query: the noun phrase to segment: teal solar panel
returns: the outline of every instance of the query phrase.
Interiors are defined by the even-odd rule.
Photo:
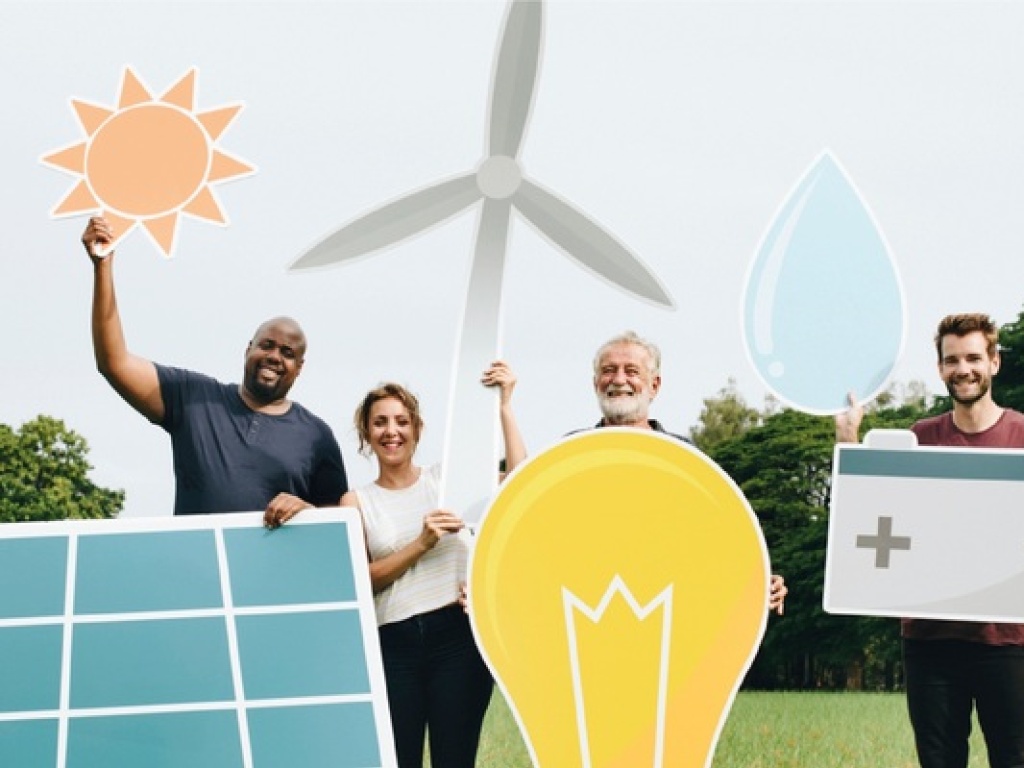
[[[79,538],[77,556],[77,583],[75,589],[75,614],[140,612],[185,609],[219,608],[223,603],[214,531],[194,530],[83,536]]]
[[[12,524],[0,528],[0,681],[0,765],[27,768],[180,768],[393,768],[395,760],[360,517],[353,509],[308,510],[280,530],[268,531],[262,527],[262,512],[173,518]]]
[[[0,537],[0,584],[4,585],[0,593],[0,619],[8,618],[42,616],[63,616],[65,609],[65,597],[68,538],[61,536],[48,536],[35,538],[20,538],[16,540],[5,540]]]

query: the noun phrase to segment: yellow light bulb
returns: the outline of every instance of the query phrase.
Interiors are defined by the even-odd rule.
[[[469,570],[470,613],[477,640],[524,733],[534,765],[540,768],[697,768],[710,765],[714,747],[742,675],[748,668],[765,629],[769,578],[767,553],[759,526],[742,493],[721,469],[697,450],[658,434],[631,429],[605,429],[575,436],[532,458],[507,480],[489,508],[479,530]]]

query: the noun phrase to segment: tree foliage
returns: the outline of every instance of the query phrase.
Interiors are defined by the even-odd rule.
[[[92,468],[87,459],[88,447],[84,438],[66,427],[60,419],[41,415],[16,430],[5,424],[0,424],[0,522],[36,521],[72,518],[78,519],[115,517],[123,507],[124,492],[105,489],[94,484],[87,475]]]
[[[995,380],[993,392],[996,402],[1003,406],[1013,408],[1019,411],[1024,411],[1024,312],[1022,312],[1014,322],[1005,324],[1000,329],[999,340],[1001,355],[1001,368]]]
[[[736,387],[736,381],[730,378],[726,387],[721,388],[716,396],[703,399],[703,407],[698,419],[698,424],[690,429],[690,437],[696,446],[706,453],[710,453],[716,446],[738,437],[753,427],[761,423],[762,414],[755,409],[748,406]]]

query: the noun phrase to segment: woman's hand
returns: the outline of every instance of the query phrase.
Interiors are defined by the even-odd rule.
[[[505,361],[494,361],[482,374],[481,381],[486,387],[500,386],[500,401],[502,405],[508,405],[511,400],[512,393],[517,381],[515,374]]]
[[[464,528],[464,524],[459,516],[449,511],[437,509],[427,513],[423,519],[423,527],[419,536],[419,540],[425,552],[434,548],[443,536],[452,533],[456,533]]]

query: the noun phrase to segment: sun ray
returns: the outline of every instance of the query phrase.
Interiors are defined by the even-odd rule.
[[[42,162],[60,169],[79,174],[83,173],[85,168],[85,157],[87,144],[83,142],[54,152],[41,158]]]
[[[168,215],[152,219],[143,220],[141,224],[168,258],[172,254],[179,217],[176,212]]]
[[[93,194],[86,181],[82,179],[50,213],[54,216],[66,216],[95,211],[101,207],[99,202]]]
[[[198,218],[220,224],[227,224],[227,219],[218,201],[208,186],[204,186],[190,202],[183,208],[182,212]]]
[[[147,88],[135,74],[130,67],[126,67],[123,74],[118,104],[118,110],[146,102],[152,101],[153,97]]]
[[[228,128],[242,108],[241,104],[222,108],[196,114],[196,118],[206,130],[213,141],[217,140],[224,131]]]
[[[104,209],[101,213],[110,226],[114,236],[114,241],[111,246],[115,246],[129,234],[138,225],[138,221],[133,218],[126,217],[109,209]]]
[[[194,110],[195,98],[196,69],[192,68],[176,83],[168,89],[160,99],[160,101],[177,106],[189,111]]]
[[[77,118],[83,129],[88,136],[92,136],[108,118],[115,114],[113,110],[102,106],[78,100],[72,100],[72,106],[76,114]]]
[[[250,174],[256,171],[254,167],[220,150],[214,149],[208,179],[210,183],[221,181],[236,177]]]

